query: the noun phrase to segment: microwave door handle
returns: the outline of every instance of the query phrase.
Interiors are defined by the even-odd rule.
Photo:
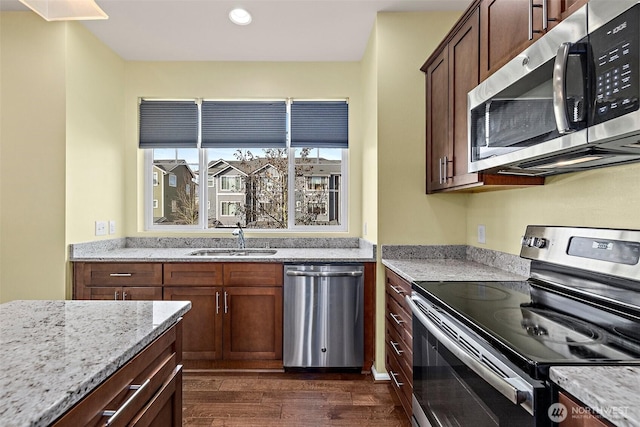
[[[571,132],[572,130],[569,124],[566,105],[566,87],[565,83],[567,64],[571,43],[562,43],[559,48],[555,59],[553,73],[553,107],[556,124],[559,134],[565,134]]]
[[[477,374],[490,384],[494,388],[513,403],[518,404],[525,402],[529,393],[516,387],[511,383],[517,384],[521,382],[516,378],[504,378],[477,360],[463,349],[435,325],[422,311],[414,301],[418,299],[413,296],[406,296],[405,299],[409,306],[413,314],[424,327],[442,344],[456,357]]]

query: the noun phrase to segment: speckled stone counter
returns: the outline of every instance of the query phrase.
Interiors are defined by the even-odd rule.
[[[529,272],[529,262],[515,255],[464,246],[451,245],[453,246],[382,246],[382,263],[397,274],[409,281],[521,281],[527,279]]]
[[[640,426],[640,366],[633,367],[592,366],[580,367],[561,366],[563,367],[551,367],[550,372],[550,379],[577,399],[612,423],[618,426]]]
[[[150,301],[14,301],[0,305],[0,423],[3,427],[32,426],[46,426],[58,418],[176,322],[191,306],[190,302]]]
[[[237,240],[228,238],[125,238],[70,245],[70,260],[77,262],[208,262],[216,261],[255,262],[376,262],[376,246],[362,239],[347,238],[246,238],[246,248],[269,248],[278,250],[274,255],[263,255],[237,256],[232,255],[200,256],[190,255],[194,251],[204,248],[234,248]]]

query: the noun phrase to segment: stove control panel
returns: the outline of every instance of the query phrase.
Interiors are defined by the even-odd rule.
[[[584,270],[585,274],[596,273],[632,281],[631,287],[640,291],[640,229],[613,229],[582,227],[550,226],[529,225],[526,230],[521,240],[520,257],[527,259],[567,267]]]
[[[522,237],[522,246],[530,247],[535,248],[540,248],[538,249],[545,248],[547,245],[547,241],[545,238],[530,236],[526,236],[526,235]]]

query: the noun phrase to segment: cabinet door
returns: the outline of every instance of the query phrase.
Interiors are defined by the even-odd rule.
[[[477,9],[457,32],[448,45],[449,69],[449,129],[451,141],[446,165],[447,179],[447,184],[452,187],[470,184],[478,182],[479,177],[477,173],[468,173],[468,131],[467,127],[468,121],[468,106],[467,93],[479,84],[479,13]]]
[[[283,330],[282,315],[282,287],[224,287],[223,349],[225,359],[282,359],[282,336]]]
[[[449,97],[448,93],[449,71],[448,50],[444,49],[433,61],[426,70],[426,146],[427,150],[426,154],[427,174],[426,183],[427,193],[446,187],[446,180],[443,174],[443,163],[449,152]]]
[[[181,286],[179,287],[164,287],[164,299],[175,301],[191,301],[192,307],[190,311],[186,313],[183,319],[183,359],[213,360],[222,358],[222,288],[216,287],[193,287]]]
[[[480,79],[484,80],[503,65],[522,51],[534,40],[529,40],[529,20],[532,19],[533,39],[539,38],[542,27],[542,7],[529,8],[529,0],[483,0],[480,5],[481,34],[480,41]],[[544,0],[536,0],[537,5]]]

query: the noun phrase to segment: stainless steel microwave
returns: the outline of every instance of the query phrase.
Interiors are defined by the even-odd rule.
[[[469,171],[508,174],[542,176],[632,162],[640,161],[640,0],[591,0],[588,4],[569,16],[519,55],[489,77],[468,94]]]

